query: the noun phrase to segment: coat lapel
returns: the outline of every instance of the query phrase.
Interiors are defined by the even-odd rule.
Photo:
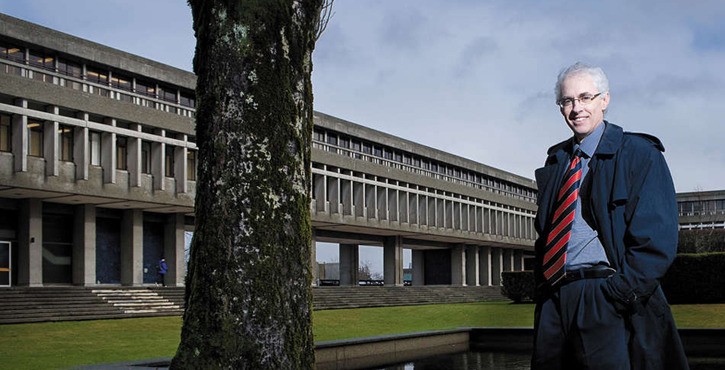
[[[549,149],[549,156],[544,167],[540,168],[535,171],[535,176],[538,187],[538,197],[539,209],[537,213],[537,222],[540,230],[544,231],[550,212],[553,207],[556,200],[556,194],[558,192],[564,172],[568,163],[569,153],[572,147],[571,140],[568,140]]]

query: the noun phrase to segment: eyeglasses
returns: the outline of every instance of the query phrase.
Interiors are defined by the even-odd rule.
[[[577,101],[583,105],[587,105],[591,103],[591,102],[604,93],[601,92],[594,95],[583,95],[577,98],[564,98],[558,101],[557,104],[560,108],[568,108],[573,106],[575,101]]]

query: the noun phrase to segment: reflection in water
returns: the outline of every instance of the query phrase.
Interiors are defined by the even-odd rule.
[[[476,370],[491,369],[514,370],[530,370],[530,354],[519,352],[497,352],[471,351],[467,352],[447,355],[441,355],[394,365],[383,367],[375,368],[375,370]],[[713,358],[691,357],[690,362],[691,370],[725,370],[725,359],[718,357]]]
[[[518,352],[495,352],[471,351],[467,352],[447,355],[441,355],[385,367],[375,368],[378,370],[472,370],[495,369],[518,370],[530,370],[530,354]]]

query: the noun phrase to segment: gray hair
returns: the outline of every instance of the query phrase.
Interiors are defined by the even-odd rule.
[[[609,82],[607,77],[603,70],[599,67],[591,66],[577,61],[576,63],[564,69],[559,73],[555,87],[556,101],[558,102],[561,98],[561,85],[565,79],[571,76],[579,74],[586,74],[590,76],[598,90],[599,93],[604,93],[609,91]]]

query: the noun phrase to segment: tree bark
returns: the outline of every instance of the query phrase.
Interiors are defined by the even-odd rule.
[[[207,369],[220,368],[243,369],[309,369],[314,367],[314,348],[311,324],[311,278],[310,263],[311,231],[310,212],[312,107],[311,58],[322,0],[190,0],[197,42],[193,68],[198,77],[196,123],[199,163],[195,205],[196,224],[186,282],[186,308],[179,347],[170,368]]]

